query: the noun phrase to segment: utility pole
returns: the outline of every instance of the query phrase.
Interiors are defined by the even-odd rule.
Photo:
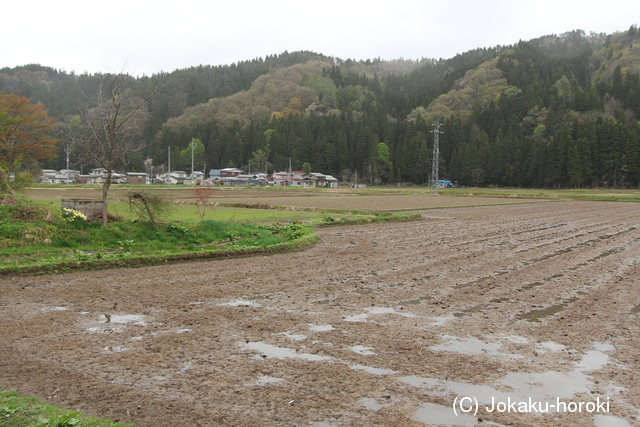
[[[436,121],[434,124],[434,130],[430,132],[434,133],[434,146],[432,166],[431,181],[431,195],[438,195],[439,166],[439,134],[442,133],[439,129],[440,129],[440,122]]]
[[[170,173],[171,169],[171,150],[169,145],[168,150],[168,183],[169,187],[171,183]]]
[[[192,140],[190,144],[192,151],[192,160],[191,175],[192,181],[191,181],[193,184],[194,174],[194,153],[195,147],[194,138],[192,138]]]
[[[65,151],[66,155],[66,183],[69,184],[69,161],[70,149],[70,145],[68,144],[67,143]]]

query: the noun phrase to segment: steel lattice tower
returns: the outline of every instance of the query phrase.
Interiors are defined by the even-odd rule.
[[[437,120],[434,125],[434,130],[430,132],[434,133],[434,140],[433,159],[432,163],[431,184],[431,195],[438,195],[439,168],[439,144],[440,124]]]

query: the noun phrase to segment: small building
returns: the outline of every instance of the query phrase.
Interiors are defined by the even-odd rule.
[[[146,185],[147,183],[147,174],[145,173],[131,172],[127,172],[126,175],[127,184],[138,185]]]
[[[219,181],[221,178],[221,169],[211,169],[209,173],[209,180],[213,182]]]

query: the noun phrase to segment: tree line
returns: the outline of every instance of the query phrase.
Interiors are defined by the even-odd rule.
[[[130,170],[141,170],[153,163],[156,171],[167,166],[169,146],[173,165],[195,137],[205,148],[196,168],[247,167],[253,162],[252,171],[264,169],[262,157],[269,171],[287,169],[290,161],[297,170],[305,164],[318,171],[349,180],[356,174],[369,182],[422,184],[428,181],[431,170],[434,120],[443,123],[440,139],[440,177],[469,186],[576,187],[606,186],[637,187],[640,183],[640,43],[636,25],[626,31],[609,35],[587,34],[579,30],[559,35],[551,35],[509,46],[476,49],[446,60],[423,59],[414,61],[346,61],[310,52],[287,53],[221,67],[200,66],[136,79],[131,91],[145,93],[152,87],[157,88],[146,106],[147,118],[143,131],[144,149],[128,160]],[[34,65],[20,68],[0,70],[0,92],[17,90],[46,104],[52,116],[70,117],[110,76],[106,75],[72,75]],[[43,163],[54,167],[60,165],[60,160]]]

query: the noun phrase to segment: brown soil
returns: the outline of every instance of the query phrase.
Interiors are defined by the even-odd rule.
[[[560,202],[519,205],[427,210],[422,221],[322,228],[321,243],[298,253],[126,269],[0,279],[0,387],[92,414],[144,426],[175,426],[179,425],[308,426],[537,425],[541,426],[632,425],[637,425],[640,406],[640,344],[638,340],[640,304],[640,222],[637,203]],[[590,402],[609,399],[609,413],[572,412],[543,414],[486,412],[493,396],[497,402],[511,400]],[[479,400],[479,413],[455,418],[452,405],[464,396]]]

